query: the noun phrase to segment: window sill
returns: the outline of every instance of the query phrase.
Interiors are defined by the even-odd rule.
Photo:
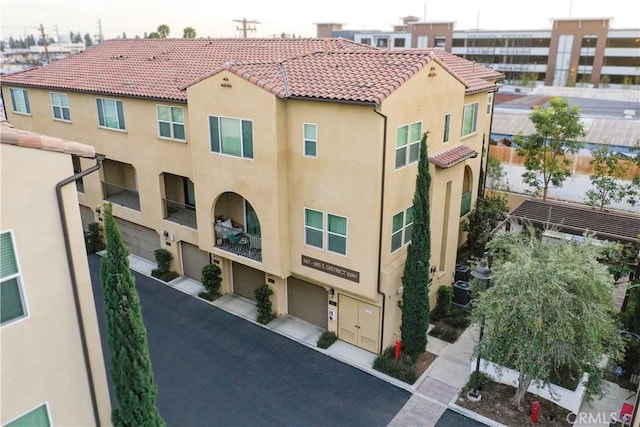
[[[118,132],[123,133],[128,133],[126,129],[121,129],[106,127],[102,126],[98,126],[98,130],[99,129],[105,130]]]
[[[158,136],[158,139],[162,141],[173,142],[177,143],[184,144],[186,145],[187,143],[186,139],[184,140],[166,137],[160,136]]]
[[[54,118],[52,120],[56,122],[66,123],[70,124],[74,123],[70,120],[67,120]]]
[[[472,133],[467,135],[461,136],[460,140],[462,141],[466,139],[470,138],[477,135],[479,133],[476,131]]]
[[[15,114],[16,114],[24,116],[28,116],[32,117],[32,113],[23,112],[15,111],[11,111]]]

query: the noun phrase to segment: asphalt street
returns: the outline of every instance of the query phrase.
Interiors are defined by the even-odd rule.
[[[386,426],[411,396],[408,392],[267,329],[242,319],[143,275],[133,272],[140,297],[158,393],[157,405],[168,426]],[[89,262],[103,348],[108,370],[109,363],[99,271],[100,255],[90,255]]]

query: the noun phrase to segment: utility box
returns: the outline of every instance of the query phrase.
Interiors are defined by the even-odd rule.
[[[454,283],[453,290],[452,304],[459,307],[466,308],[468,307],[471,301],[471,284],[468,282],[459,280]]]
[[[463,281],[468,282],[470,279],[470,267],[466,265],[461,265],[459,264],[455,266],[454,281],[454,283],[458,281]]]

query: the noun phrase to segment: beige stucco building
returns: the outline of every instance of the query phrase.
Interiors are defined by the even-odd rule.
[[[111,412],[107,381],[83,237],[75,181],[63,181],[74,175],[72,156],[81,156],[96,168],[97,158],[93,147],[16,129],[3,120],[0,124],[1,189],[0,228],[0,286],[1,294],[0,325],[1,356],[0,425],[48,425],[71,426],[109,425]]]
[[[100,173],[86,177],[78,196],[84,223],[101,220],[98,206],[108,199],[131,252],[152,260],[154,249],[165,248],[173,252],[178,273],[200,280],[201,267],[210,262],[220,265],[223,273],[222,291],[253,299],[252,289],[267,282],[275,291],[273,299],[278,315],[290,314],[337,333],[340,339],[376,353],[393,342],[400,329],[401,278],[412,226],[412,205],[421,135],[427,131],[432,178],[431,205],[431,302],[439,285],[451,284],[458,246],[464,241],[461,224],[477,196],[489,133],[495,89],[501,74],[440,50],[383,51],[342,39],[166,39],[158,40],[112,40],[44,68],[8,76],[1,88],[10,120],[18,126],[90,144],[107,157]],[[77,167],[90,163],[83,159]]]

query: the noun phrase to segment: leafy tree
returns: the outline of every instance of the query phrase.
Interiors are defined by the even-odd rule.
[[[192,27],[187,27],[183,29],[183,38],[195,38],[196,36],[196,30]]]
[[[157,33],[159,34],[160,38],[166,38],[168,37],[170,33],[170,29],[168,25],[164,24],[160,24],[157,29]]]
[[[16,43],[12,36],[10,36],[8,40],[9,48],[11,49],[15,49],[16,47]]]
[[[88,33],[87,32],[84,36],[84,42],[86,47],[89,47],[93,45],[93,41],[90,34]]]
[[[625,175],[629,172],[629,167],[627,163],[619,153],[609,150],[608,146],[604,146],[592,151],[592,159],[590,163],[593,165],[594,173],[590,177],[592,188],[586,191],[585,203],[590,206],[597,207],[601,210],[606,206],[614,202],[619,202],[629,196],[631,189],[629,185],[625,185],[620,182]]]
[[[34,36],[31,34],[27,36],[24,43],[24,47],[28,49],[29,47],[34,46],[36,45],[36,41]]]
[[[506,185],[503,184],[503,179],[507,173],[505,172],[499,159],[493,156],[489,155],[487,159],[487,171],[486,169],[488,187],[493,190],[501,190],[506,189]]]
[[[599,249],[599,261],[603,264],[607,266],[609,272],[613,277],[615,282],[617,282],[622,278],[632,273],[636,263],[638,251],[636,247],[630,243],[624,244],[617,242],[618,243],[607,244]]]
[[[122,241],[122,237],[113,217],[111,204],[106,204],[103,209],[104,215],[107,245],[107,253],[101,264],[101,276],[104,295],[108,340],[112,364],[111,375],[114,384],[118,407],[112,411],[112,421],[115,426],[165,426],[156,406],[157,389],[154,382],[151,362],[148,349],[146,329],[143,322],[139,298],[135,285],[135,281],[130,271],[128,258],[129,252]]]
[[[427,142],[428,132],[424,132],[420,145],[420,157],[413,201],[414,220],[413,224],[412,239],[407,251],[407,256],[402,279],[402,283],[404,290],[401,307],[402,311],[401,337],[405,353],[414,359],[426,350],[428,325],[429,321],[429,306],[430,254],[431,250],[430,231],[430,207],[429,202],[431,181],[427,151]]]
[[[537,194],[542,188],[542,197],[545,201],[550,184],[559,188],[571,173],[569,167],[572,163],[565,154],[574,154],[585,144],[578,140],[586,134],[581,123],[578,108],[574,106],[570,107],[566,98],[550,97],[550,106],[535,111],[529,116],[536,130],[534,134],[526,135],[519,134],[514,137],[514,142],[518,145],[517,154],[524,157],[524,163],[526,171],[523,175],[523,181],[534,189]]]
[[[481,293],[473,309],[472,318],[475,322],[485,322],[485,337],[476,347],[475,354],[500,365],[512,368],[519,372],[518,387],[511,402],[519,409],[531,381],[546,387],[561,373],[590,374],[586,387],[588,399],[604,391],[603,375],[607,369],[600,364],[604,356],[610,356],[610,360],[617,360],[623,347],[617,322],[612,313],[611,293],[613,284],[606,267],[598,262],[596,248],[590,244],[579,245],[568,241],[544,242],[536,236],[535,230],[531,228],[521,233],[503,233],[495,237],[487,246],[495,254],[491,285]]]
[[[83,39],[80,33],[81,32],[77,32],[73,38],[72,41],[74,43],[82,43],[83,41]]]
[[[127,37],[126,32],[122,32],[122,39],[127,39]]]
[[[473,257],[480,257],[484,251],[491,231],[499,224],[506,219],[508,212],[508,203],[506,197],[497,193],[492,193],[485,197],[478,197],[475,208],[467,217],[463,225],[463,229],[467,233],[467,244],[469,248],[469,254]]]
[[[157,32],[150,32],[148,36],[149,39],[157,39],[161,38],[160,34]]]

